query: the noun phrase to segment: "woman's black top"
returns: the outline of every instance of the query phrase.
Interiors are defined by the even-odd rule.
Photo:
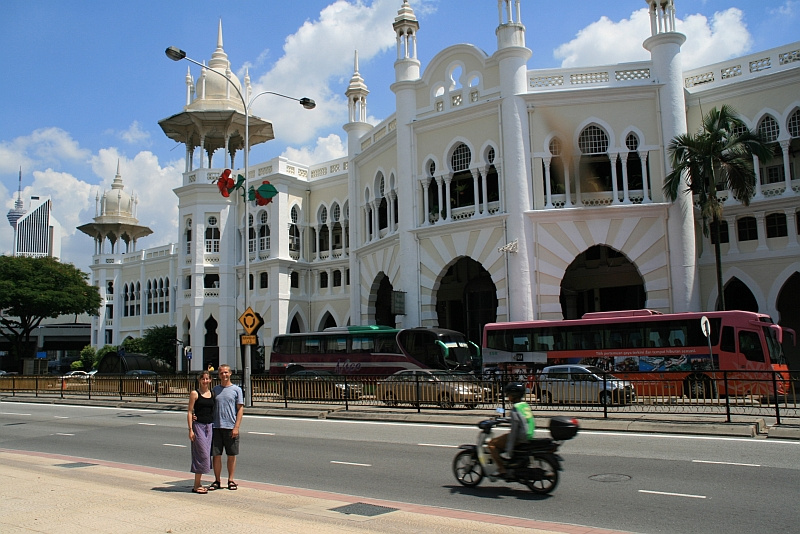
[[[198,397],[194,404],[194,412],[196,416],[196,422],[207,424],[213,423],[213,410],[214,406],[213,391],[211,397],[207,398],[202,396],[197,389]]]

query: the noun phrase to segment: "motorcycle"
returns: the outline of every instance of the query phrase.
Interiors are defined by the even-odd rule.
[[[516,446],[511,459],[504,461],[507,473],[503,480],[518,482],[526,486],[534,493],[543,495],[551,493],[556,487],[559,481],[559,471],[563,470],[561,465],[563,458],[556,453],[564,441],[571,439],[577,434],[579,427],[577,419],[564,417],[553,417],[549,425],[551,438],[535,438]],[[508,423],[509,419],[501,417],[496,418],[482,421],[477,425],[480,430],[476,444],[461,445],[453,463],[453,473],[458,482],[467,487],[474,487],[480,484],[485,476],[492,482],[501,478],[494,474],[496,468],[488,447],[494,428]],[[498,408],[499,416],[504,415],[504,409]]]

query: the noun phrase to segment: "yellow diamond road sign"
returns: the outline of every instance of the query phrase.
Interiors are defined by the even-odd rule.
[[[249,335],[251,335],[255,332],[262,326],[263,322],[259,316],[249,307],[245,311],[239,318],[239,322],[244,328],[245,332]]]

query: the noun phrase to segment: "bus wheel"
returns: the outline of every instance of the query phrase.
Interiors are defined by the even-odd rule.
[[[599,400],[600,404],[604,406],[608,406],[613,404],[612,400],[612,396],[610,392],[606,391],[605,391],[600,394]]]
[[[387,392],[384,397],[384,403],[388,406],[396,406],[397,402],[392,392]]]
[[[439,406],[444,409],[451,409],[454,407],[454,403],[451,398],[447,395],[443,395],[440,399]]]

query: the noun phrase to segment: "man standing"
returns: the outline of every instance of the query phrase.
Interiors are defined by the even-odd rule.
[[[238,486],[235,480],[236,457],[239,451],[239,431],[243,415],[243,393],[241,388],[231,382],[231,370],[229,364],[221,364],[218,371],[220,384],[213,388],[214,398],[212,451],[215,480],[208,489],[215,490],[221,488],[220,480],[222,468],[222,456],[224,448],[227,459],[228,483],[226,487],[230,490],[236,490]]]

